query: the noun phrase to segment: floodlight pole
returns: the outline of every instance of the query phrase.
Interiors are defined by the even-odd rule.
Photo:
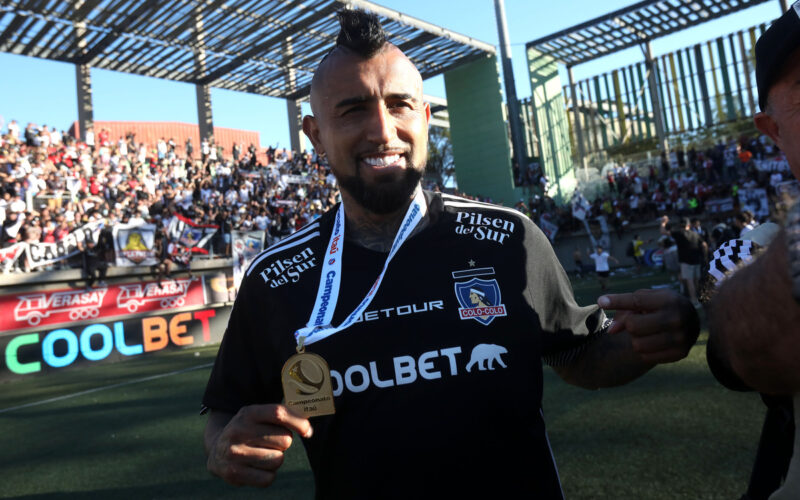
[[[779,0],[780,3],[781,13],[782,14],[789,10],[788,0]]]
[[[504,79],[508,113],[508,119],[511,131],[513,151],[512,157],[518,162],[520,176],[527,172],[526,151],[520,120],[519,106],[516,93],[511,56],[511,49],[507,31],[504,6],[503,0],[495,0],[495,7]]]

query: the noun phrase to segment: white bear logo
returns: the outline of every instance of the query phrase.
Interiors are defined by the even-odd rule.
[[[477,364],[480,371],[489,370],[494,370],[494,364],[495,360],[503,369],[507,367],[501,358],[501,354],[508,353],[507,349],[502,346],[491,344],[478,344],[472,351],[470,361],[466,367],[467,372],[470,372],[472,367]]]

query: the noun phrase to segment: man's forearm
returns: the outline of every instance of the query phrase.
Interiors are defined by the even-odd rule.
[[[759,391],[774,394],[800,392],[800,307],[792,296],[788,267],[785,235],[782,231],[772,242],[767,251],[751,264],[741,269],[723,283],[710,303],[709,312],[710,344],[713,344],[713,354],[730,367],[746,384]]]
[[[641,376],[652,368],[654,364],[644,362],[632,348],[630,335],[626,332],[622,332],[612,335],[603,335],[587,345],[585,349],[575,361],[565,366],[557,366],[553,367],[562,379],[571,384],[588,389],[596,389],[623,385]]]

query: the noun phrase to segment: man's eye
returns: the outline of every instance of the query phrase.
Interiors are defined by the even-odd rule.
[[[353,107],[347,108],[342,112],[341,116],[345,116],[346,115],[363,111],[366,108],[363,106],[355,106]]]

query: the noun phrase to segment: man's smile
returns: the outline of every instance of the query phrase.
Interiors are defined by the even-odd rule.
[[[402,168],[406,168],[406,159],[404,155],[399,153],[379,153],[377,154],[370,154],[361,156],[360,161],[364,166],[375,169],[382,169],[391,167]]]

